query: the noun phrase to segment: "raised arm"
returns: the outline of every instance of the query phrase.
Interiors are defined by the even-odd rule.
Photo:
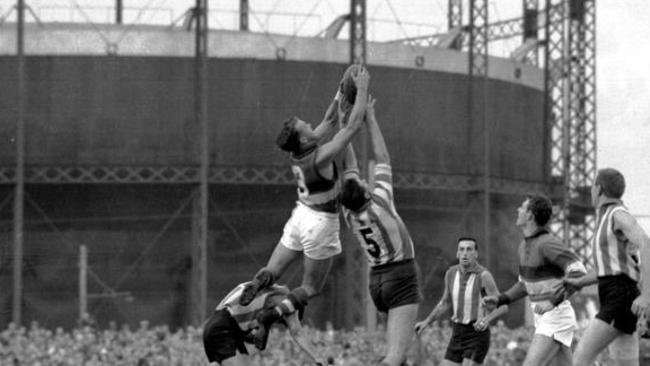
[[[453,305],[452,306],[450,294],[447,285],[448,281],[449,271],[445,275],[445,286],[442,298],[427,317],[422,321],[416,323],[414,330],[418,335],[428,326],[434,321],[439,319],[443,316],[451,313]]]
[[[378,164],[390,164],[390,159],[383,135],[376,119],[375,110],[374,108],[376,100],[370,95],[366,110],[366,122],[368,127],[368,131],[372,145],[373,152],[375,159]]]
[[[345,147],[359,130],[365,113],[367,103],[368,91],[368,86],[370,78],[369,74],[365,68],[362,68],[360,72],[352,78],[357,88],[357,92],[355,102],[350,114],[348,123],[336,133],[330,141],[322,145],[319,149],[316,158],[316,164],[320,167],[328,165]]]
[[[347,144],[344,160],[344,179],[349,175],[354,174],[359,175],[359,170],[358,163],[354,149],[352,144]]]
[[[342,93],[338,92],[328,107],[322,120],[319,124],[314,130],[314,133],[319,140],[320,140],[329,135],[332,131],[337,125],[338,117],[338,111],[339,101]]]

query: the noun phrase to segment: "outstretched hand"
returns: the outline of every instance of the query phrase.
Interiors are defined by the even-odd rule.
[[[535,314],[542,315],[549,311],[553,310],[554,307],[550,302],[546,301],[535,305],[534,310]]]
[[[482,304],[486,309],[489,313],[497,308],[498,300],[498,296],[490,295],[491,296],[486,296],[482,298]]]
[[[489,322],[486,318],[481,318],[476,321],[473,326],[475,330],[479,331],[483,331],[487,329],[488,328],[490,323]]]
[[[631,310],[637,317],[642,318],[650,318],[650,297],[646,294],[641,294],[632,302]]]
[[[574,292],[576,292],[580,290],[583,286],[580,277],[574,277],[570,278],[564,278],[563,280],[563,284],[567,291]]]
[[[370,74],[369,73],[365,67],[361,67],[359,72],[355,75],[351,75],[357,89],[367,89],[369,85],[370,78]]]

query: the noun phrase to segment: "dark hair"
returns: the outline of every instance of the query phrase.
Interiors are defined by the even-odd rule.
[[[288,152],[296,153],[300,146],[299,135],[295,128],[295,125],[298,120],[297,116],[293,116],[283,121],[283,126],[276,139],[276,145],[281,149]]]
[[[365,188],[363,187],[357,179],[346,179],[344,182],[341,195],[341,202],[343,206],[350,210],[357,212],[368,202],[369,198]]]
[[[626,183],[623,175],[618,170],[611,168],[605,168],[599,170],[596,177],[594,184],[599,184],[605,196],[612,198],[620,199],[623,195],[625,190]]]
[[[460,237],[459,239],[458,237],[457,243],[459,243],[462,241],[471,241],[474,243],[474,247],[477,252],[479,248],[479,247],[478,243],[476,239],[472,237]]]
[[[535,221],[538,226],[542,227],[547,225],[552,215],[552,204],[551,200],[547,197],[543,195],[539,194],[531,195],[527,196],[528,204],[528,209],[533,215]]]

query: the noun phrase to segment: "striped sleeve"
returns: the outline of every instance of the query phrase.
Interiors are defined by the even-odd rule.
[[[343,173],[343,178],[344,180],[347,179],[360,176],[360,172],[359,172],[358,168],[348,168],[350,169],[346,169]]]
[[[388,164],[380,163],[375,166],[374,175],[374,186],[373,193],[381,198],[388,203],[392,205],[393,199],[392,167]]]

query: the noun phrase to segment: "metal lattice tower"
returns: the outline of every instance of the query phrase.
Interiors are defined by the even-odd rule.
[[[569,102],[568,108],[571,132],[570,153],[569,161],[570,167],[570,177],[569,181],[570,201],[569,230],[568,235],[570,244],[579,255],[586,259],[591,258],[590,238],[595,228],[595,219],[592,213],[590,198],[590,184],[596,173],[596,146],[595,39],[595,0],[571,0],[569,4]]]
[[[523,0],[523,45],[526,46],[530,45],[531,52],[528,51],[523,61],[529,64],[537,66],[539,64],[538,49],[537,47],[539,34],[538,30],[539,4],[539,0]]]
[[[447,16],[448,24],[448,31],[452,31],[455,29],[462,29],[463,25],[463,0],[448,0],[448,12]],[[461,50],[463,46],[463,37],[458,37],[454,43],[449,48]]]
[[[570,245],[585,261],[591,267],[591,250],[589,241],[593,233],[595,223],[591,206],[589,185],[596,173],[596,127],[595,46],[595,0],[564,0],[555,5],[552,0],[547,0],[546,55],[547,121],[551,121],[551,155],[550,159],[551,177],[560,186],[561,196],[558,214],[563,226],[557,230],[566,245]]]
[[[366,65],[366,0],[350,0],[350,64],[357,64]]]
[[[485,113],[487,101],[488,55],[488,0],[470,0],[469,41],[469,61],[468,70],[470,78],[469,91],[469,107],[473,130],[481,133],[483,144],[483,151],[473,161],[482,162],[482,167],[476,166],[471,168],[477,172],[482,171],[483,179],[483,186],[479,192],[470,192],[469,203],[481,201],[483,208],[483,237],[482,241],[486,248],[484,258],[486,265],[491,266],[491,240],[490,236],[491,228],[491,183],[490,176],[491,172],[490,163],[490,128]],[[479,142],[481,139],[472,139]]]
[[[470,76],[487,77],[488,61],[488,4],[487,0],[470,0],[470,68],[469,70]]]
[[[463,11],[462,0],[448,0],[448,31],[456,27],[462,26],[462,20]]]

